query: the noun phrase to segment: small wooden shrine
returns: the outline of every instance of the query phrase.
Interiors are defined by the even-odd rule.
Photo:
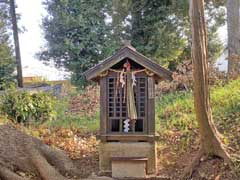
[[[155,139],[156,139],[155,130],[155,109],[154,105],[155,91],[155,83],[156,83],[162,80],[172,80],[172,73],[138,52],[130,45],[126,45],[115,53],[114,55],[104,60],[100,63],[86,72],[85,73],[85,79],[99,82],[100,86],[100,133],[98,137],[101,141],[99,151],[100,167],[100,171],[102,174],[111,173],[113,177],[122,178],[126,177],[143,178],[151,174],[155,174],[156,172],[157,161]]]

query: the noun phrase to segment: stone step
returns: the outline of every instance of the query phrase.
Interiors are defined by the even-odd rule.
[[[94,176],[96,175],[89,177],[86,179],[82,179],[85,180],[168,180],[172,179],[166,176],[150,176],[146,178],[136,178],[138,179],[134,178],[125,178],[119,179],[118,177],[118,179],[105,176]]]

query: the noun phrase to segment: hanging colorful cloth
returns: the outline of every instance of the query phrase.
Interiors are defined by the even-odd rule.
[[[137,113],[135,103],[134,92],[133,87],[135,83],[135,75],[134,77],[131,71],[131,65],[128,61],[124,64],[124,68],[126,68],[126,103],[128,115],[128,118],[131,120],[137,120]]]

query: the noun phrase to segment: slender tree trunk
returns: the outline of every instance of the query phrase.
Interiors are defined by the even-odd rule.
[[[209,86],[208,79],[208,63],[207,58],[208,54],[207,49],[207,36],[205,24],[204,13],[204,0],[190,0],[190,8],[189,12],[191,21],[192,41],[192,55],[193,65],[194,87],[194,103],[196,115],[199,126],[200,135],[201,141],[201,147],[199,153],[196,157],[193,162],[190,166],[186,168],[184,176],[192,174],[194,167],[198,165],[202,156],[217,156],[222,158],[231,165],[231,161],[229,156],[227,152],[226,152],[220,139],[220,135],[215,126],[213,122],[212,114],[210,104]]]
[[[240,4],[239,0],[227,0],[227,18],[228,38],[228,73],[230,76],[234,76],[240,74]]]
[[[17,68],[17,77],[18,87],[23,87],[23,83],[22,70],[21,59],[20,50],[18,34],[18,30],[16,16],[15,8],[15,4],[14,0],[10,0],[10,12],[12,20],[12,25],[13,33],[15,48],[15,52]]]

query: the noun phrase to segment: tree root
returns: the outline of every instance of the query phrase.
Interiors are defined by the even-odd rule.
[[[239,176],[236,171],[235,168],[233,161],[232,161],[230,156],[223,146],[222,148],[218,149],[218,151],[213,155],[207,154],[203,149],[203,148],[200,149],[197,154],[193,160],[190,165],[185,168],[182,176],[181,177],[182,180],[187,180],[191,179],[192,175],[199,165],[200,165],[201,161],[205,161],[207,159],[211,156],[211,157],[215,156],[223,159],[225,163],[226,163],[230,166],[229,167],[233,172],[236,179],[239,177]]]
[[[65,179],[56,169],[51,166],[43,156],[35,149],[29,149],[30,158],[35,168],[36,168],[40,175],[43,180],[49,180],[51,177],[51,180],[65,180]]]
[[[0,166],[0,179],[4,179],[8,180],[12,179],[10,180],[23,180],[25,179],[21,177],[7,168],[6,168],[2,166],[1,168]]]
[[[236,179],[239,178],[239,174],[237,172],[235,168],[235,166],[231,158],[231,157],[224,146],[223,145],[221,149],[220,147],[218,154],[217,152],[217,156],[221,157],[225,162],[226,163],[228,164],[230,168],[233,172]]]
[[[190,165],[185,168],[182,176],[181,179],[185,180],[190,179],[193,173],[197,167],[200,163],[202,156],[203,158],[204,153],[203,149],[200,149]]]
[[[27,135],[20,131],[10,125],[2,125],[0,128],[0,179],[3,180],[23,180],[23,178],[13,172],[17,170],[28,173],[29,172],[33,173],[40,176],[44,180],[64,180],[68,178],[73,176],[77,177],[80,175],[79,172],[71,160],[63,151],[56,149],[50,147],[46,145],[38,139]]]

